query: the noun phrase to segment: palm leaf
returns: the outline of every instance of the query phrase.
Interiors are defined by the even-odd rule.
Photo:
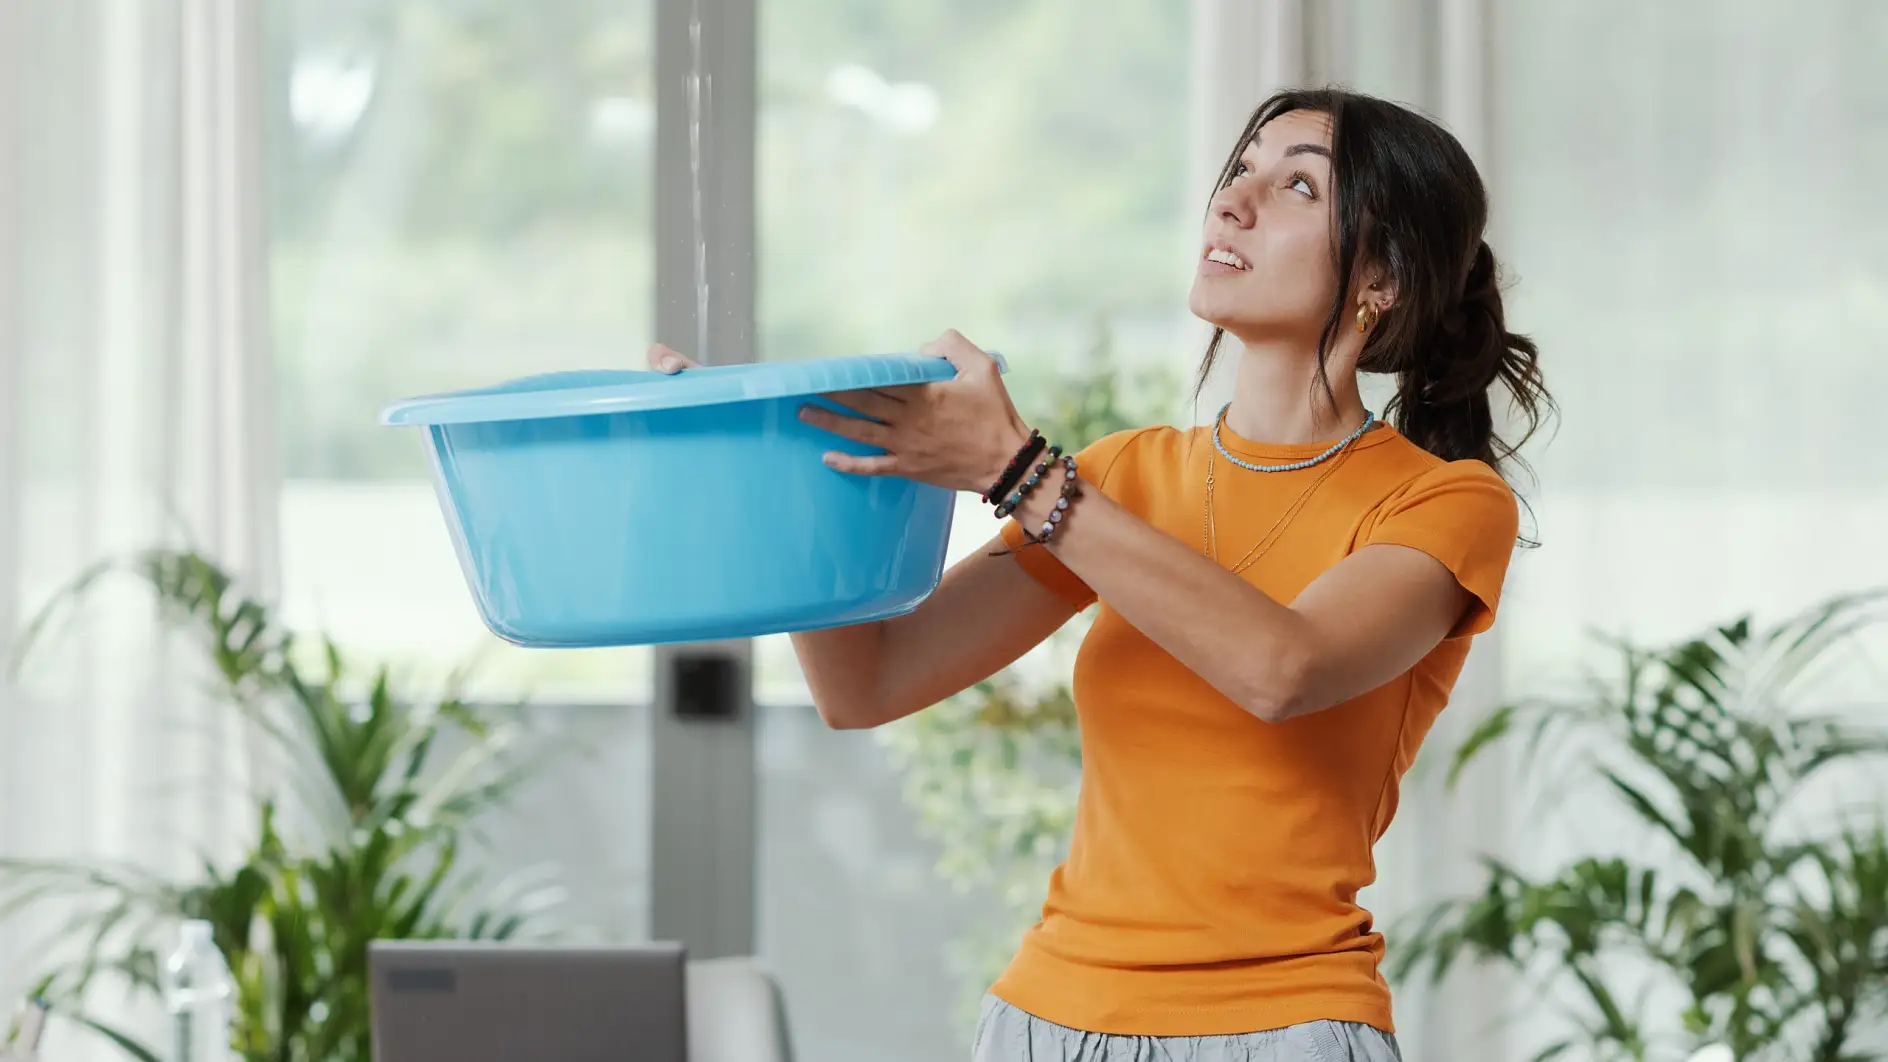
[[[1741,1058],[1806,1057],[1828,1062],[1852,1056],[1860,1014],[1888,1015],[1888,830],[1878,818],[1863,828],[1785,829],[1790,803],[1808,780],[1835,763],[1888,755],[1888,731],[1803,711],[1800,701],[1841,651],[1882,620],[1883,592],[1838,597],[1765,628],[1744,617],[1658,649],[1602,638],[1617,664],[1611,675],[1568,697],[1540,698],[1502,707],[1482,720],[1455,750],[1448,779],[1497,746],[1525,736],[1524,763],[1550,748],[1563,764],[1575,747],[1595,750],[1588,774],[1647,831],[1619,841],[1627,856],[1577,858],[1551,877],[1531,878],[1489,859],[1481,892],[1433,904],[1404,932],[1392,932],[1388,971],[1399,982],[1426,971],[1436,980],[1463,958],[1503,965],[1547,985],[1562,980],[1583,998],[1588,1043],[1570,1040],[1548,1045],[1549,1056],[1586,1049],[1595,1057],[1645,1058],[1644,1022],[1625,1008],[1605,962],[1624,954],[1641,954],[1690,998],[1680,1023],[1695,1041],[1724,1042]],[[1681,861],[1669,868],[1648,863],[1643,840],[1671,840]]]
[[[137,1062],[165,1062],[158,1052],[111,1025],[84,1013],[63,1014],[64,1018],[106,1039]]]
[[[404,697],[388,668],[354,671],[334,641],[299,638],[217,566],[195,552],[155,550],[86,570],[33,619],[10,662],[14,665],[109,572],[128,573],[156,593],[160,614],[201,648],[216,674],[219,697],[255,729],[285,769],[257,799],[257,832],[244,858],[226,869],[205,862],[190,879],[172,880],[132,866],[95,862],[0,860],[0,921],[55,903],[73,910],[50,926],[46,953],[78,956],[42,974],[47,988],[73,1004],[106,977],[140,992],[155,992],[158,961],[178,917],[208,917],[237,980],[238,1048],[248,1062],[367,1062],[370,1047],[364,957],[374,939],[404,936],[503,938],[553,929],[562,892],[541,876],[522,875],[490,884],[458,855],[487,817],[501,810],[518,785],[556,754],[501,712],[468,706],[455,688],[430,701]],[[294,835],[282,832],[280,808],[292,799]],[[120,1044],[140,1058],[138,1044]]]

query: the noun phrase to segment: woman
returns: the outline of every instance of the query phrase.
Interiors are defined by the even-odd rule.
[[[858,417],[805,409],[813,425],[884,450],[883,456],[828,455],[831,467],[856,476],[897,475],[983,495],[1013,517],[996,543],[954,566],[920,609],[893,620],[793,636],[819,713],[832,727],[877,727],[952,696],[1010,664],[1090,604],[1101,604],[1074,668],[1085,760],[1077,823],[1068,858],[1052,875],[1043,914],[984,1003],[976,1059],[1384,1060],[1398,1057],[1380,937],[1356,896],[1374,877],[1372,847],[1396,809],[1399,780],[1447,699],[1474,635],[1491,625],[1517,531],[1517,503],[1498,468],[1513,450],[1495,437],[1489,391],[1499,382],[1532,426],[1546,402],[1531,341],[1505,330],[1480,176],[1456,140],[1428,119],[1382,100],[1336,91],[1294,91],[1267,100],[1244,129],[1211,201],[1189,308],[1216,328],[1201,381],[1230,336],[1240,347],[1234,398],[1210,427],[1120,432],[1062,461],[1020,419],[989,356],[953,332],[925,348],[958,366],[951,383],[835,396]],[[1359,398],[1359,372],[1393,373],[1397,392],[1381,420]],[[670,372],[688,363],[660,346],[651,361]]]

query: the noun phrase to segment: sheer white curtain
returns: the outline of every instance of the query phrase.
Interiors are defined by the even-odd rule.
[[[1524,486],[1542,547],[1516,556],[1501,622],[1484,644],[1430,744],[1429,766],[1468,722],[1497,701],[1535,691],[1590,664],[1594,630],[1662,641],[1750,612],[1773,620],[1834,593],[1887,585],[1888,466],[1875,421],[1888,378],[1888,285],[1879,192],[1888,169],[1887,7],[1869,0],[1823,0],[1791,7],[1754,0],[1642,3],[1635,0],[1195,0],[1203,17],[1197,92],[1208,104],[1202,166],[1223,158],[1228,123],[1278,84],[1337,82],[1414,104],[1449,124],[1477,158],[1493,196],[1492,241],[1508,272],[1510,325],[1535,336],[1562,412],[1556,431],[1527,450],[1539,483]],[[1476,851],[1547,865],[1575,851],[1608,851],[1622,834],[1618,820],[1552,814],[1485,774],[1478,787],[1444,796],[1419,765],[1405,806],[1382,846],[1372,907],[1381,917],[1468,887]],[[1528,1057],[1562,1027],[1553,1007],[1484,978],[1397,999],[1410,1060]]]
[[[1513,316],[1537,337],[1564,415],[1558,436],[1537,450],[1539,550],[1518,565],[1506,623],[1507,687],[1519,693],[1591,661],[1593,629],[1665,642],[1747,614],[1773,622],[1831,595],[1888,586],[1883,526],[1888,516],[1888,465],[1876,422],[1888,375],[1888,260],[1880,195],[1888,169],[1887,7],[1869,0],[1823,0],[1787,6],[1752,0],[1544,3],[1490,3],[1491,89],[1497,103],[1490,142],[1501,241],[1516,278]],[[1600,816],[1566,814],[1533,803],[1517,808],[1514,857],[1544,870],[1575,851],[1611,853],[1637,832]],[[1558,1019],[1537,1005],[1517,1034],[1516,1055],[1551,1039]],[[1835,779],[1830,800],[1879,808],[1882,790],[1860,778]],[[1653,1033],[1675,1032],[1669,1017]]]
[[[274,568],[273,440],[260,203],[257,6],[240,0],[8,0],[0,5],[0,646],[10,646],[22,623],[58,586],[95,561],[151,545],[193,543],[267,590]],[[0,689],[0,855],[128,859],[159,870],[187,871],[199,853],[223,852],[246,831],[243,758],[229,718],[196,695],[195,655],[156,634],[147,596],[110,590],[34,655],[17,686]],[[0,928],[0,990],[15,992],[40,956],[26,954],[35,927]]]

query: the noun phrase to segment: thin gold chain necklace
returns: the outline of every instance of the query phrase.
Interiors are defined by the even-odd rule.
[[[1310,497],[1349,457],[1352,450],[1348,448],[1333,460],[1326,462],[1325,470],[1294,500],[1267,531],[1229,571],[1236,574],[1242,572],[1263,557],[1278,540],[1288,522],[1300,512]],[[1215,562],[1219,562],[1214,504],[1216,447],[1209,451],[1203,516],[1202,539],[1203,549]]]

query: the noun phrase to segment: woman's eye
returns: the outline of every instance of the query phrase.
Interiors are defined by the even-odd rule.
[[[1249,166],[1243,162],[1238,162],[1235,165],[1232,175],[1235,179],[1249,175],[1251,171]]]
[[[1288,187],[1299,192],[1308,198],[1316,199],[1316,191],[1307,178],[1301,175],[1295,175],[1288,181]]]

